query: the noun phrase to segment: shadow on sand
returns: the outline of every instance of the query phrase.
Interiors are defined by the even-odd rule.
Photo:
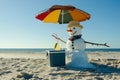
[[[65,69],[79,71],[87,72],[96,73],[120,73],[120,68],[117,68],[112,66],[106,65],[95,63],[90,63],[92,64],[96,67],[94,68],[82,68],[68,67],[64,67]]]
[[[96,73],[120,73],[120,68],[117,68],[112,66],[100,64],[95,63],[91,63],[96,67],[95,70],[96,71],[98,72]]]
[[[73,74],[75,78],[76,76],[76,80],[78,77],[78,79],[83,77],[87,77],[94,76],[92,77],[96,76],[97,80],[105,80],[103,79],[102,79],[98,76],[102,76],[112,74],[120,74],[120,68],[116,68],[111,66],[94,63],[90,63],[92,64],[96,67],[94,68],[73,68],[66,66],[62,67],[58,67],[58,68],[55,72],[51,72],[49,75],[55,76],[59,75],[64,76],[73,76]]]
[[[56,69],[55,72],[51,72],[50,75],[55,76],[59,75],[64,76],[68,76],[73,75],[78,78],[81,77],[85,76],[86,77],[91,76],[95,76],[99,78],[99,76],[111,75],[112,76],[114,74],[118,74],[119,75],[120,74],[119,61],[118,63],[116,59],[108,59],[106,60],[100,60],[94,61],[96,60],[91,61],[90,63],[96,67],[92,68],[79,68],[71,67],[67,65],[62,67],[57,67],[57,71]],[[101,64],[102,62],[100,61],[105,61],[103,63],[105,64]],[[102,80],[104,80],[103,78]]]

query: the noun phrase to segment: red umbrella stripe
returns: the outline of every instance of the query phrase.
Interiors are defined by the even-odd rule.
[[[50,13],[49,9],[48,11],[46,11],[42,13],[37,15],[36,18],[42,21],[43,19],[44,21],[44,18]]]

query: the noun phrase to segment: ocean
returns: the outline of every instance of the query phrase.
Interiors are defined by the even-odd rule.
[[[5,47],[4,49],[0,49],[0,53],[39,53],[50,50],[55,50],[52,48],[16,48],[18,49],[15,48],[10,49],[12,48],[9,49],[8,47],[7,50]],[[88,52],[120,52],[120,48],[86,48],[85,51]]]

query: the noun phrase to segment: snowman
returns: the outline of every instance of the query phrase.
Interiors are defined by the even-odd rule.
[[[94,68],[94,66],[88,62],[88,57],[86,52],[84,51],[86,46],[83,37],[82,39],[82,34],[81,29],[82,31],[83,26],[78,23],[80,22],[72,21],[70,23],[69,21],[68,30],[67,31],[70,37],[69,38],[67,42],[66,43],[66,53],[68,54],[72,54],[71,62],[67,64],[69,65],[67,66],[78,68]]]
[[[85,45],[86,43],[89,44],[100,46],[98,45],[103,46],[110,47],[106,44],[108,43],[103,44],[90,42],[86,41],[82,38],[82,33],[81,31],[83,27],[84,26],[80,25],[80,23],[76,21],[70,21],[68,25],[68,29],[67,31],[70,37],[69,38],[67,42],[66,42],[57,36],[55,35],[51,35],[58,40],[59,40],[64,43],[66,44],[66,53],[68,57],[72,54],[72,56],[71,60],[68,64],[68,66],[78,68],[95,68],[93,65],[88,62],[88,57],[86,52],[85,51],[86,45]]]

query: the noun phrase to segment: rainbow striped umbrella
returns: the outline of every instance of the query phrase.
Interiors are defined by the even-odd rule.
[[[90,18],[90,14],[89,14],[86,12],[82,10],[75,8],[74,6],[68,5],[62,6],[64,5],[55,5],[53,6],[47,10],[43,12],[42,12],[36,16],[37,19],[42,21],[46,23],[57,23],[62,24],[69,23],[69,21],[76,21],[81,22],[87,20],[91,19]]]

